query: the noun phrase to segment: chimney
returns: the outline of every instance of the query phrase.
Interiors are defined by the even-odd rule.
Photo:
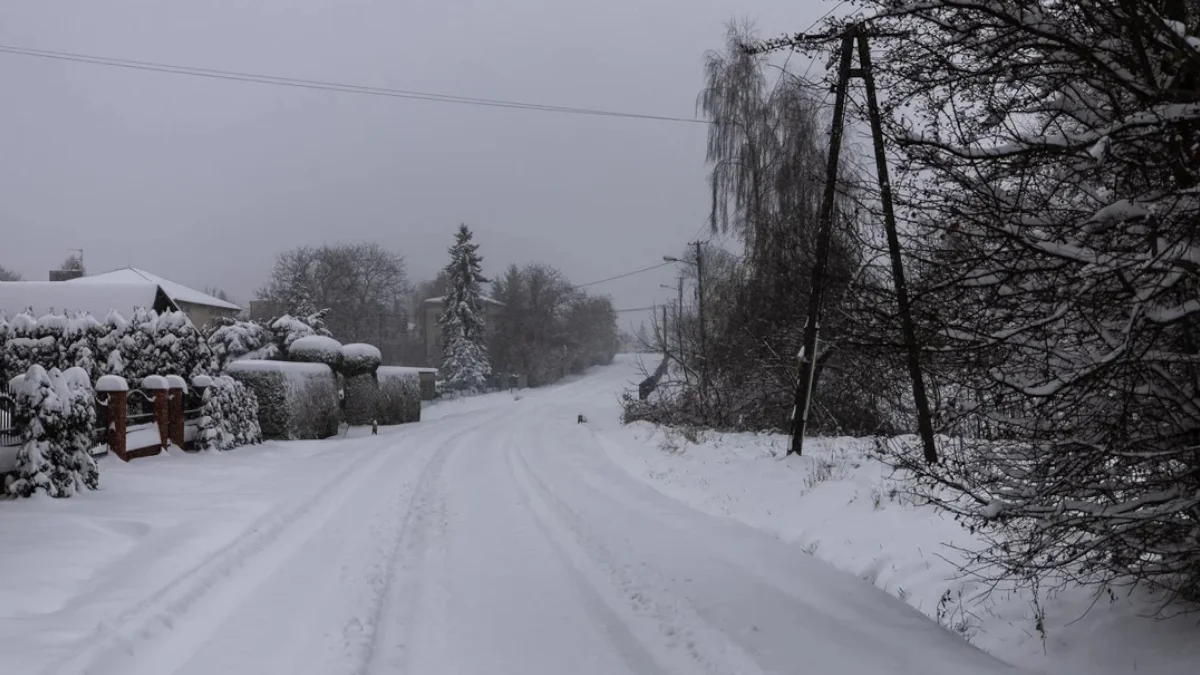
[[[83,270],[51,270],[49,273],[49,280],[53,282],[56,281],[66,281],[79,278],[83,276]]]

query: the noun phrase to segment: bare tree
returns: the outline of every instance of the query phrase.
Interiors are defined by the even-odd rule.
[[[60,268],[63,271],[78,272],[82,274],[86,274],[86,270],[83,263],[82,257],[79,253],[74,253],[69,256],[61,263]]]
[[[206,286],[203,292],[206,294],[226,302],[234,303],[236,304],[232,296],[223,289],[216,287],[212,287]]]
[[[282,253],[277,257],[269,282],[258,291],[258,298],[279,302],[290,314],[307,315],[318,309],[328,309],[325,319],[327,328],[341,342],[370,342],[383,350],[385,362],[392,362],[408,332],[408,294],[410,290],[403,258],[374,243],[343,243],[316,247],[302,246]]]
[[[20,281],[24,279],[20,274],[10,270],[0,265],[0,282],[13,281]]]
[[[876,73],[890,99],[891,137],[902,159],[897,184],[908,229],[915,303],[940,396],[943,431],[960,435],[939,466],[925,467],[896,452],[895,460],[925,481],[928,495],[984,533],[994,546],[977,554],[978,569],[1005,579],[1070,579],[1107,584],[1134,578],[1200,600],[1200,452],[1200,202],[1195,189],[1200,181],[1200,50],[1196,49],[1200,13],[1194,3],[1152,0],[1037,2],[1030,0],[931,0],[912,3],[874,0],[874,27],[907,37],[886,43]]]
[[[774,69],[765,57],[744,49],[755,37],[748,24],[729,25],[725,49],[705,55],[706,85],[698,99],[698,108],[710,121],[707,154],[712,202],[709,222],[712,232],[737,235],[747,253],[741,260],[714,245],[704,246],[704,297],[697,292],[667,331],[678,368],[671,373],[684,380],[684,389],[706,380],[703,395],[683,391],[668,400],[674,405],[699,407],[678,412],[691,423],[750,429],[782,429],[788,424],[798,376],[796,355],[800,346],[812,276],[818,218],[824,180],[827,137],[822,105],[807,82],[785,68]],[[818,428],[875,432],[881,424],[871,412],[877,388],[869,384],[886,372],[874,368],[875,377],[865,380],[857,370],[871,371],[870,365],[855,355],[841,358],[847,368],[827,371],[842,343],[844,331],[842,312],[852,277],[863,261],[857,229],[859,189],[852,168],[845,169],[839,185],[838,211],[826,284],[826,322],[818,375]],[[697,291],[695,252],[686,252],[683,281]],[[704,308],[703,335],[698,309]]]

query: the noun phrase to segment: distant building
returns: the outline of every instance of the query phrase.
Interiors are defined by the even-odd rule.
[[[108,284],[150,283],[156,285],[177,308],[182,311],[197,329],[205,329],[217,318],[235,318],[243,311],[240,306],[136,268],[128,267],[94,275],[65,280],[64,285],[101,287]]]
[[[441,332],[439,324],[439,319],[444,309],[444,297],[426,299],[423,304],[423,309],[425,329],[424,335],[426,364],[432,366],[439,366],[442,356]],[[485,296],[482,299],[485,310],[485,336],[489,333],[495,321],[504,310],[505,304]]]
[[[21,281],[0,283],[0,310],[10,319],[21,312],[30,311],[36,317],[52,314],[72,314],[85,311],[101,322],[114,310],[127,320],[132,318],[134,311],[139,308],[160,312],[173,311],[179,308],[159,285],[145,280],[125,282],[113,282],[101,284],[82,284],[47,281]]]

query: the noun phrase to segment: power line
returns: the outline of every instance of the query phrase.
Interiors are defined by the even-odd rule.
[[[36,49],[0,44],[1,53],[112,67],[268,85],[329,91],[352,94],[526,110],[571,114],[614,117],[694,124],[709,124],[708,120],[672,116],[523,102],[510,100],[473,97],[370,86],[224,70],[192,67],[58,51]]]
[[[607,278],[575,285],[576,288],[583,288],[639,274],[664,267],[673,263],[668,261],[653,266],[633,271]]]

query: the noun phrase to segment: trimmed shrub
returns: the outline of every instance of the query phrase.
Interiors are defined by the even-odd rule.
[[[327,365],[315,363],[295,363],[275,361],[242,360],[227,364],[228,375],[247,386],[256,395],[258,406],[258,420],[263,438],[280,439],[305,439],[324,438],[336,435],[342,418],[335,375]]]
[[[346,423],[352,425],[369,425],[377,416],[380,398],[380,387],[374,373],[347,376],[344,381],[345,404],[344,409]]]
[[[392,425],[419,421],[421,412],[421,392],[418,368],[380,367],[376,374],[379,392],[376,415],[380,425]]]
[[[339,372],[346,378],[367,374],[374,374],[382,363],[381,353],[379,349],[371,345],[363,343],[353,343],[342,346],[341,351],[342,358]]]
[[[324,364],[337,372],[342,362],[342,345],[336,340],[330,337],[315,335],[311,335],[295,339],[287,349],[289,361]]]

